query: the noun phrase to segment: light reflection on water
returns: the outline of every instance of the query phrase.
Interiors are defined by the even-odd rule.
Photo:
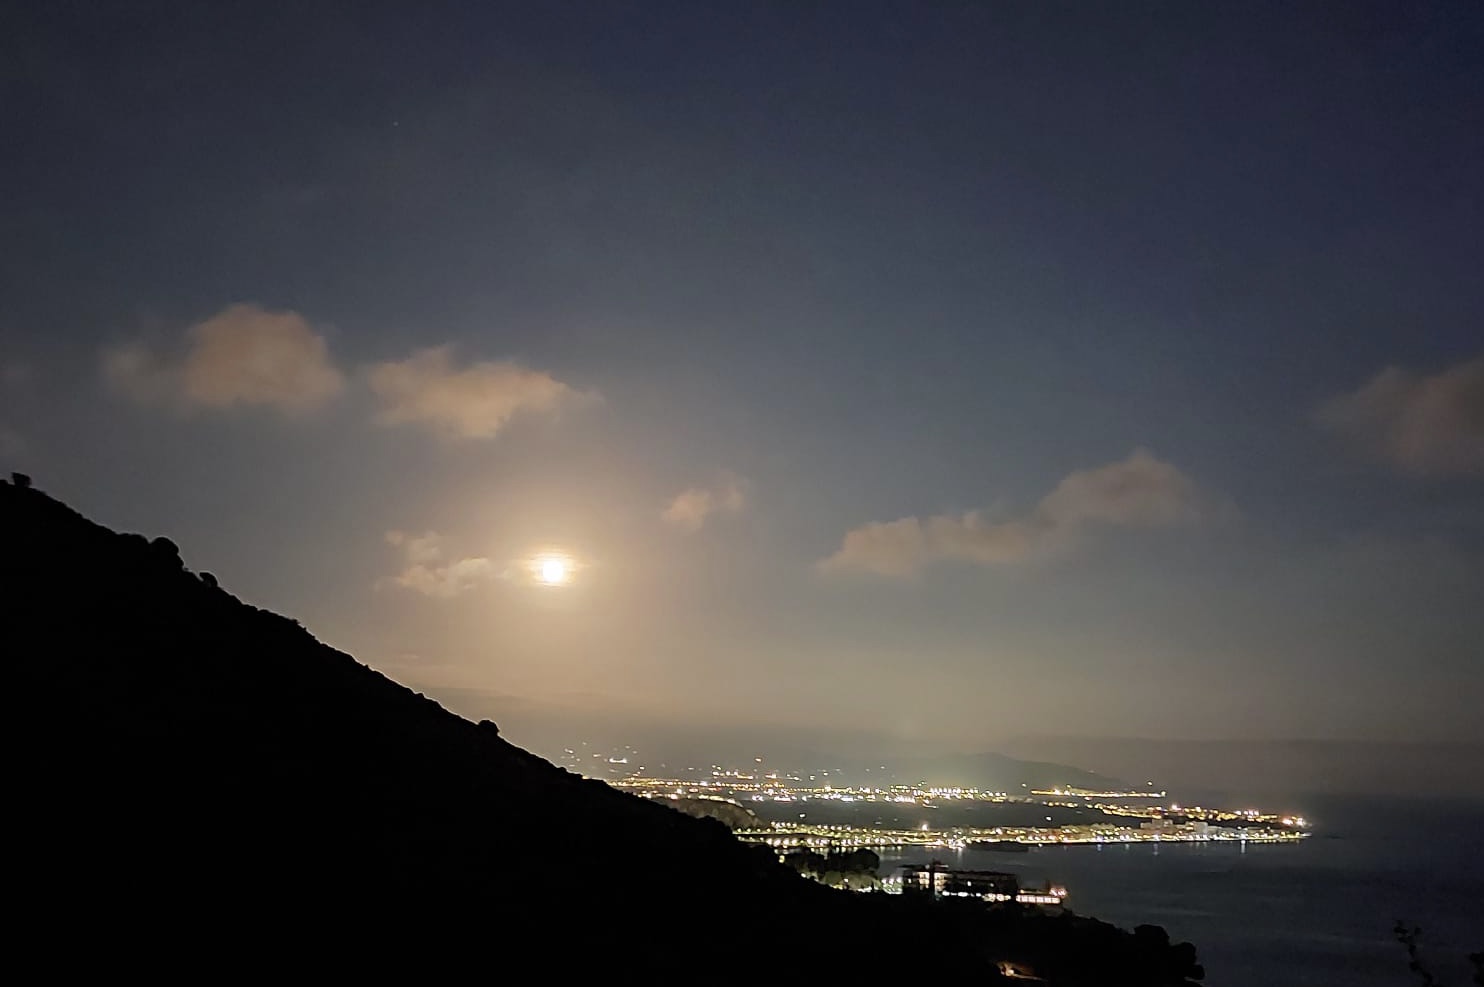
[[[1037,847],[1021,854],[970,847],[962,850],[914,848],[882,852],[883,868],[938,860],[953,867],[1005,871],[1032,885],[1064,884],[1072,910],[1129,928],[1142,923],[1162,924],[1174,939],[1196,943],[1211,987],[1352,985],[1356,987],[1399,987],[1411,981],[1403,949],[1390,936],[1398,916],[1423,927],[1422,954],[1442,983],[1469,983],[1468,953],[1484,949],[1484,923],[1479,920],[1484,895],[1484,809],[1463,805],[1439,806],[1355,800],[1330,810],[1327,818],[1345,821],[1338,837],[1321,833],[1301,844],[1169,843]]]

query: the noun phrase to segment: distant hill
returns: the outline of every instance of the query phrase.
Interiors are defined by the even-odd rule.
[[[1003,791],[1013,794],[1035,789],[1070,786],[1096,790],[1127,789],[1126,782],[1066,765],[1047,762],[1020,760],[996,752],[915,758],[886,763],[884,774],[901,783],[929,782],[936,785],[971,787],[989,791]]]
[[[660,803],[691,816],[714,819],[724,824],[731,830],[761,828],[765,825],[752,810],[733,802],[712,798],[671,798]]]
[[[1309,796],[1343,794],[1484,798],[1484,744],[1457,742],[1372,742],[1317,740],[1156,740],[1124,737],[1068,738],[1024,738],[1014,749],[1077,761],[1111,772],[1122,772],[1154,778],[1172,791],[1208,793],[1216,789],[1239,801],[1263,801],[1275,798],[1302,799]]]
[[[921,943],[931,943],[934,974],[995,980],[994,962],[1007,957],[1030,963],[1057,984],[1178,984],[1193,970],[1194,950],[1170,945],[1156,929],[1133,935],[1090,920],[833,891],[791,875],[768,852],[738,844],[720,822],[692,817],[572,775],[504,741],[494,723],[467,721],[319,642],[295,621],[246,605],[204,575],[190,572],[169,540],[112,533],[26,485],[0,482],[0,600],[3,604],[11,743],[6,781],[12,956],[44,959],[51,970],[163,971],[179,964],[203,979],[271,960],[280,975],[339,975],[365,967],[386,977],[392,961],[417,963],[420,981],[442,965],[513,982],[566,982],[579,972],[624,982],[653,970],[734,970],[747,956],[766,955],[770,971],[815,969],[831,955],[848,955],[878,976],[921,972]]]
[[[688,778],[694,770],[705,774],[713,764],[736,768],[752,768],[756,757],[763,770],[805,772],[820,781],[841,785],[868,785],[928,783],[1012,792],[1060,785],[1102,790],[1130,788],[1129,782],[1064,763],[1022,759],[998,752],[954,753],[903,743],[888,736],[863,733],[836,735],[826,733],[740,727],[662,725],[636,718],[616,720],[574,710],[523,703],[508,707],[509,733],[533,749],[560,760],[565,748],[582,752],[571,764],[585,775],[615,779],[627,776],[640,764],[648,774]],[[453,708],[474,716],[493,715],[502,708],[475,693],[452,690],[438,695]],[[623,763],[609,763],[608,754],[626,754]]]

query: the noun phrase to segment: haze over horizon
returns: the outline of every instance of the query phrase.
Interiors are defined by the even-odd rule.
[[[879,738],[882,744],[1032,755],[1092,739],[1483,745],[1484,537],[1484,76],[1484,9],[1477,4],[1114,8],[986,5],[597,4],[156,4],[31,5],[0,38],[0,188],[0,462],[107,526],[174,538],[190,566],[458,712],[526,723],[570,715],[647,730]]]

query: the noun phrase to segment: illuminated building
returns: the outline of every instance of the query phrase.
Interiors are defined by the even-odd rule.
[[[930,895],[935,898],[976,898],[990,902],[1010,902],[1054,908],[1061,908],[1068,893],[1063,887],[1021,888],[1015,875],[1001,872],[950,869],[935,861],[927,866],[914,865],[903,868],[899,880],[901,893],[911,895]]]
[[[902,890],[904,894],[930,894],[934,897],[974,897],[1003,901],[1012,899],[1020,890],[1015,875],[1001,872],[949,869],[937,863],[924,866],[908,866],[902,872]]]

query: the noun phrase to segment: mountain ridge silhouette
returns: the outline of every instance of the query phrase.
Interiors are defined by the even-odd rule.
[[[505,741],[491,721],[469,722],[317,640],[294,620],[242,603],[208,575],[187,570],[173,541],[111,532],[19,479],[0,485],[0,597],[6,607],[15,735],[23,739],[12,775],[12,858],[6,885],[27,916],[18,931],[32,948],[64,949],[121,940],[132,957],[196,957],[199,964],[248,955],[316,954],[342,972],[366,964],[387,973],[387,953],[451,961],[528,962],[557,981],[581,971],[616,977],[647,956],[680,965],[714,963],[747,943],[780,964],[810,964],[838,949],[866,950],[877,974],[921,970],[922,948],[931,944],[934,970],[993,979],[998,957],[1028,958],[1060,983],[1180,983],[1193,970],[1194,950],[1083,918],[988,912],[974,903],[934,903],[833,891],[794,876],[767,851],[739,843],[715,820],[697,819],[567,772]]]

